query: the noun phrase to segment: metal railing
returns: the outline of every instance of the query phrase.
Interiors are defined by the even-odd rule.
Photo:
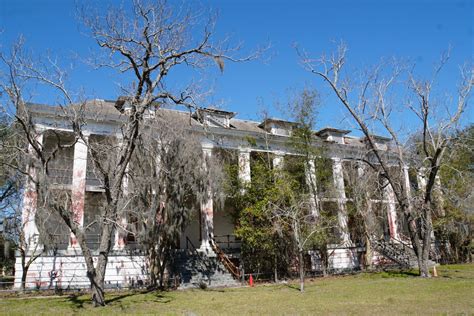
[[[211,237],[213,236],[209,236],[210,238],[211,245],[219,260],[237,281],[241,278],[241,272],[238,267],[234,265],[234,264],[224,252],[217,244],[215,240]]]
[[[190,237],[186,236],[186,249],[188,250],[192,250],[193,252],[197,252],[197,248],[195,246],[189,238]],[[191,245],[191,248],[188,246]]]
[[[220,248],[225,249],[240,249],[242,244],[241,240],[234,235],[228,234],[226,235],[214,235],[214,240],[215,242]]]

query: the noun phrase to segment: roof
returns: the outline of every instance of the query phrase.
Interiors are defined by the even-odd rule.
[[[345,130],[328,127],[326,127],[316,132],[315,134],[319,136],[323,135],[329,132],[338,133],[344,135],[345,135],[351,132],[350,130]]]
[[[267,118],[258,125],[258,126],[263,128],[264,127],[268,124],[271,123],[278,123],[283,125],[294,126],[298,125],[298,123],[284,120],[283,119],[275,118]]]
[[[63,107],[32,103],[27,104],[30,110],[38,114],[55,115],[62,117],[75,114],[79,112],[84,114],[86,118],[104,121],[125,121],[126,115],[120,112],[116,106],[117,102],[114,100],[107,100],[95,99],[86,101],[83,103]],[[261,122],[233,118],[237,113],[213,108],[199,109],[199,110],[229,116],[230,120],[230,128],[234,130],[253,133],[267,133],[264,128],[266,124],[275,123],[290,126],[295,126],[299,123],[292,122],[277,118],[268,118]],[[156,110],[155,115],[166,120],[177,120],[181,124],[191,126],[202,126],[202,123],[197,120],[189,111],[185,111],[161,107]],[[327,127],[314,133],[319,136],[329,132],[339,133],[344,135],[349,133],[351,130],[343,130],[330,127]],[[378,140],[387,141],[391,139],[380,136],[375,136]]]
[[[226,111],[218,109],[212,108],[200,108],[195,112],[204,112],[216,114],[226,116],[230,118],[234,117],[237,113],[235,112]]]
[[[390,138],[378,135],[370,135],[370,137],[372,137],[375,141],[382,142],[388,142],[392,141],[392,138]],[[367,139],[367,137],[365,137],[361,140],[366,141]]]
[[[260,123],[255,121],[236,119],[231,119],[230,123],[235,129],[244,131],[260,133],[266,133],[266,131],[259,126]]]

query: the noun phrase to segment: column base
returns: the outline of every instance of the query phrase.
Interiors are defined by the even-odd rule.
[[[81,254],[82,252],[82,250],[79,245],[68,245],[68,248],[67,246],[66,250],[68,253]]]
[[[117,246],[117,244],[113,246],[112,250],[115,251],[124,251],[125,249],[125,245],[123,244],[124,245],[118,244]]]
[[[30,256],[34,256],[39,254],[43,252],[44,250],[44,245],[40,244],[36,244],[38,245],[30,245],[28,248],[27,255]]]
[[[68,246],[66,250],[68,253],[81,254],[82,252],[82,250],[78,242],[76,237],[72,234],[71,234]]]
[[[208,241],[203,241],[201,244],[200,248],[197,249],[197,252],[200,253],[201,253],[209,257],[215,257],[217,256],[213,249]]]

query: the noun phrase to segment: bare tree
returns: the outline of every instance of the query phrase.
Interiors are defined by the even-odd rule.
[[[87,273],[92,289],[92,299],[95,306],[105,306],[104,291],[104,278],[113,236],[124,200],[124,179],[142,133],[144,118],[150,110],[156,110],[164,104],[176,104],[191,108],[197,107],[197,93],[194,85],[173,91],[167,88],[166,79],[176,66],[186,66],[193,69],[200,69],[214,62],[223,70],[225,61],[244,61],[256,58],[259,53],[242,58],[233,57],[240,47],[231,47],[226,40],[218,43],[212,40],[214,23],[212,18],[200,29],[202,15],[186,9],[174,11],[164,0],[153,4],[134,1],[130,9],[110,9],[105,16],[85,14],[82,19],[90,29],[92,36],[105,53],[103,59],[99,59],[97,66],[110,67],[121,73],[131,74],[126,78],[132,78],[129,86],[121,87],[127,96],[119,99],[116,106],[124,118],[119,139],[110,143],[115,144],[106,164],[93,150],[84,134],[87,128],[85,112],[94,112],[93,104],[77,101],[75,96],[69,93],[65,83],[65,74],[54,59],[48,59],[44,62],[37,63],[20,55],[21,47],[17,45],[10,58],[2,53],[2,60],[5,67],[5,79],[2,83],[2,89],[6,94],[12,107],[10,112],[21,127],[27,147],[31,148],[30,153],[38,178],[33,180],[30,171],[22,173],[33,181],[40,204],[47,203],[47,209],[60,215],[77,240],[85,260]],[[47,86],[59,94],[58,107],[74,132],[74,138],[70,144],[58,145],[56,149],[73,146],[78,142],[84,143],[91,155],[93,167],[97,170],[103,184],[105,200],[98,223],[100,234],[97,262],[86,240],[85,230],[74,214],[71,192],[48,195],[47,185],[40,182],[48,176],[48,164],[55,154],[47,154],[36,136],[38,132],[27,110],[24,90],[34,82]],[[200,30],[202,34],[194,41]]]
[[[315,215],[313,205],[310,195],[301,194],[293,186],[295,180],[281,173],[282,177],[276,181],[275,185],[279,198],[268,202],[267,208],[273,221],[277,231],[286,231],[292,237],[296,252],[298,256],[298,271],[300,282],[300,291],[304,293],[305,263],[305,254],[319,244],[322,235],[324,239],[336,222],[333,217],[332,221],[327,217],[321,214]]]
[[[309,199],[304,203],[309,203],[311,217],[303,218],[298,219],[306,225],[311,225],[311,242],[312,250],[318,253],[321,260],[322,275],[326,275],[328,269],[330,253],[328,253],[328,244],[338,236],[333,236],[335,232],[336,220],[334,216],[323,202],[325,198],[321,192],[322,187],[334,194],[333,182],[327,176],[328,171],[327,166],[323,162],[327,160],[327,146],[323,143],[318,141],[314,134],[314,130],[317,113],[317,108],[320,104],[319,95],[317,91],[313,89],[305,89],[288,103],[288,109],[293,120],[297,125],[292,131],[289,144],[296,154],[304,172],[305,184],[304,188],[305,194],[300,198]],[[297,209],[303,205],[295,206]]]
[[[9,239],[16,243],[16,248],[20,254],[22,271],[20,288],[24,290],[29,269],[33,262],[45,252],[55,247],[57,240],[53,237],[57,231],[53,229],[46,229],[46,225],[50,220],[50,212],[45,211],[45,205],[35,198],[41,192],[48,195],[49,179],[44,178],[40,168],[35,167],[38,163],[26,138],[25,128],[18,119],[6,119],[0,142],[1,155],[0,166],[2,173],[2,195],[0,199],[0,216],[5,219],[8,227],[7,232]],[[14,96],[14,92],[2,84],[3,91]],[[18,112],[17,117],[25,118]],[[10,113],[2,113],[7,117]],[[45,161],[49,161],[50,157]]]
[[[384,230],[384,226],[388,225],[386,216],[382,213],[387,213],[386,208],[380,206],[383,199],[383,193],[384,187],[380,182],[380,174],[378,170],[371,169],[365,163],[356,160],[350,161],[344,170],[345,187],[348,192],[349,204],[353,207],[348,207],[350,215],[355,219],[350,228],[351,239],[357,243],[356,239],[365,246],[363,266],[370,269],[372,267],[373,251],[372,243],[374,238],[378,239],[383,238]]]
[[[136,224],[133,231],[139,243],[145,246],[145,250],[149,258],[150,270],[150,281],[152,287],[164,285],[164,275],[171,262],[173,251],[176,247],[176,243],[184,229],[191,219],[198,214],[196,210],[200,211],[199,202],[207,198],[208,186],[212,184],[213,199],[218,201],[221,184],[220,164],[214,157],[212,161],[207,161],[203,154],[198,135],[194,134],[183,124],[187,119],[181,115],[167,111],[161,111],[153,121],[146,122],[146,126],[137,143],[137,148],[131,162],[128,174],[129,191],[128,196],[131,202],[126,210],[131,218],[135,218]]]
[[[463,66],[455,104],[449,104],[443,110],[431,97],[435,80],[448,59],[448,55],[443,56],[439,66],[435,68],[432,80],[422,80],[417,78],[412,71],[408,71],[408,85],[414,97],[405,103],[409,111],[402,112],[406,115],[412,114],[419,122],[418,126],[421,136],[420,155],[412,155],[406,150],[402,133],[396,128],[393,112],[398,109],[401,102],[393,99],[391,94],[405,70],[399,63],[385,63],[361,74],[360,80],[344,72],[347,52],[345,45],[340,45],[335,53],[330,57],[323,56],[317,59],[310,58],[305,52],[297,51],[306,70],[323,79],[336,96],[365,137],[368,153],[364,161],[370,166],[377,169],[393,191],[400,210],[400,215],[404,216],[408,224],[410,239],[417,257],[420,275],[424,277],[429,277],[428,263],[432,230],[432,215],[436,208],[436,203],[433,197],[438,172],[443,160],[447,145],[451,142],[450,131],[455,128],[466,108],[474,80],[473,66]],[[406,179],[406,168],[411,165],[423,171],[427,184],[422,186],[419,200],[410,191],[410,187]],[[377,143],[373,130],[375,126],[391,136],[394,147],[389,149]]]
[[[201,38],[196,41],[192,41],[192,30],[199,16],[185,10],[184,15],[176,14],[164,1],[153,4],[144,4],[135,0],[131,16],[129,12],[112,10],[102,19],[94,16],[85,20],[98,44],[108,52],[110,62],[102,64],[116,69],[121,72],[131,72],[134,77],[133,85],[129,92],[129,96],[116,106],[125,113],[127,120],[123,127],[123,142],[119,148],[116,164],[111,175],[107,175],[105,192],[107,203],[103,216],[111,220],[101,226],[101,236],[97,266],[93,264],[92,259],[86,260],[89,277],[92,281],[94,290],[93,299],[97,305],[104,305],[103,284],[108,253],[111,247],[111,239],[119,208],[118,202],[122,193],[124,175],[135,150],[143,121],[143,117],[147,110],[159,107],[165,103],[179,104],[191,108],[196,107],[194,89],[190,86],[177,94],[167,89],[165,80],[172,69],[179,65],[184,65],[196,68],[206,66],[208,61],[217,62],[222,71],[224,60],[239,61],[248,60],[256,56],[235,59],[229,55],[233,50],[212,42],[213,26],[212,20],[205,26]]]

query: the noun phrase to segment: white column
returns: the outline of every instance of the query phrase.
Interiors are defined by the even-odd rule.
[[[372,215],[373,214],[371,196],[370,192],[367,190],[366,189],[365,195],[367,202],[367,213],[365,214],[368,214],[367,218],[370,218]],[[363,181],[365,185],[367,182],[367,180],[364,180],[364,179],[366,168],[367,167],[360,162],[357,165],[357,169],[359,180],[359,181]]]
[[[343,244],[347,246],[351,244],[348,227],[348,218],[346,208],[345,206],[346,198],[344,182],[342,160],[338,157],[333,157],[333,173],[334,183],[336,191],[339,211],[338,214],[338,222],[341,232],[341,237]]]
[[[407,166],[403,166],[404,177],[405,185],[407,193],[407,196],[410,197],[411,193],[411,187],[409,175],[409,167]]]
[[[125,248],[127,236],[127,232],[126,230],[128,223],[126,213],[124,216],[123,214],[117,218],[118,225],[116,225],[113,250],[121,251]],[[122,180],[122,191],[124,202],[125,203],[126,197],[129,193],[129,165],[127,164],[124,176]],[[123,145],[123,139],[120,133],[117,137],[118,146],[120,149]]]
[[[307,184],[309,188],[309,195],[311,212],[314,217],[320,216],[319,215],[318,203],[317,194],[317,186],[316,171],[314,159],[309,159],[306,166],[305,167],[305,175]]]
[[[118,220],[118,225],[116,225],[114,240],[114,244],[113,249],[116,250],[122,250],[125,248],[127,236],[127,232],[126,230],[128,223],[126,214],[122,214],[122,215],[118,217],[117,222]],[[122,180],[122,188],[124,203],[126,203],[126,198],[129,192],[129,188],[128,165],[127,165],[125,174]]]
[[[88,148],[85,142],[88,138],[88,135],[84,135],[85,140],[81,139],[78,139],[74,147],[73,174],[71,193],[73,220],[80,230],[83,228],[84,218],[85,193],[86,181]],[[71,232],[69,248],[77,248],[79,247],[76,236]]]
[[[419,190],[420,190],[424,193],[426,189],[427,182],[426,175],[426,168],[422,167],[418,170],[417,174],[417,178],[418,186]]]
[[[387,214],[389,225],[390,233],[390,237],[396,239],[396,240],[400,240],[398,229],[396,207],[395,195],[392,187],[388,182],[385,186],[384,190],[384,194],[386,197],[388,209],[387,210],[388,214]]]
[[[35,218],[37,209],[37,201],[38,197],[36,189],[37,171],[34,165],[30,165],[28,168],[30,177],[26,181],[22,204],[22,226],[26,251],[33,252],[36,254],[42,250],[42,245],[38,244],[39,231],[35,222]],[[36,134],[36,141],[39,146],[43,146],[43,134]],[[33,146],[29,145],[28,147],[28,151],[31,156],[35,156]]]
[[[200,247],[198,251],[202,252],[210,256],[214,256],[216,255],[211,246],[210,241],[214,236],[213,223],[213,207],[212,190],[208,182],[208,186],[201,201],[201,243]],[[209,161],[212,156],[212,146],[203,146],[202,151],[203,149],[204,163],[203,161],[204,167],[207,171]],[[213,179],[208,179],[209,183]]]
[[[443,206],[444,202],[443,194],[442,189],[441,182],[439,174],[437,174],[435,178],[434,190],[437,194],[436,198],[437,198],[439,205],[438,210],[439,208],[439,213],[438,215],[443,217],[447,214],[445,214],[445,210]]]
[[[239,170],[238,177],[242,184],[247,184],[251,182],[251,173],[250,158],[250,154],[251,150],[249,149],[240,149],[239,151],[239,155],[238,162]]]
[[[274,153],[273,164],[273,168],[276,169],[274,170],[283,168],[284,158],[284,153],[282,152],[276,152]]]
[[[118,223],[120,227],[117,227],[115,231],[114,242],[113,250],[122,250],[125,248],[126,242],[127,232],[122,228],[126,228],[128,223],[126,218],[127,217],[123,216],[118,219]]]

